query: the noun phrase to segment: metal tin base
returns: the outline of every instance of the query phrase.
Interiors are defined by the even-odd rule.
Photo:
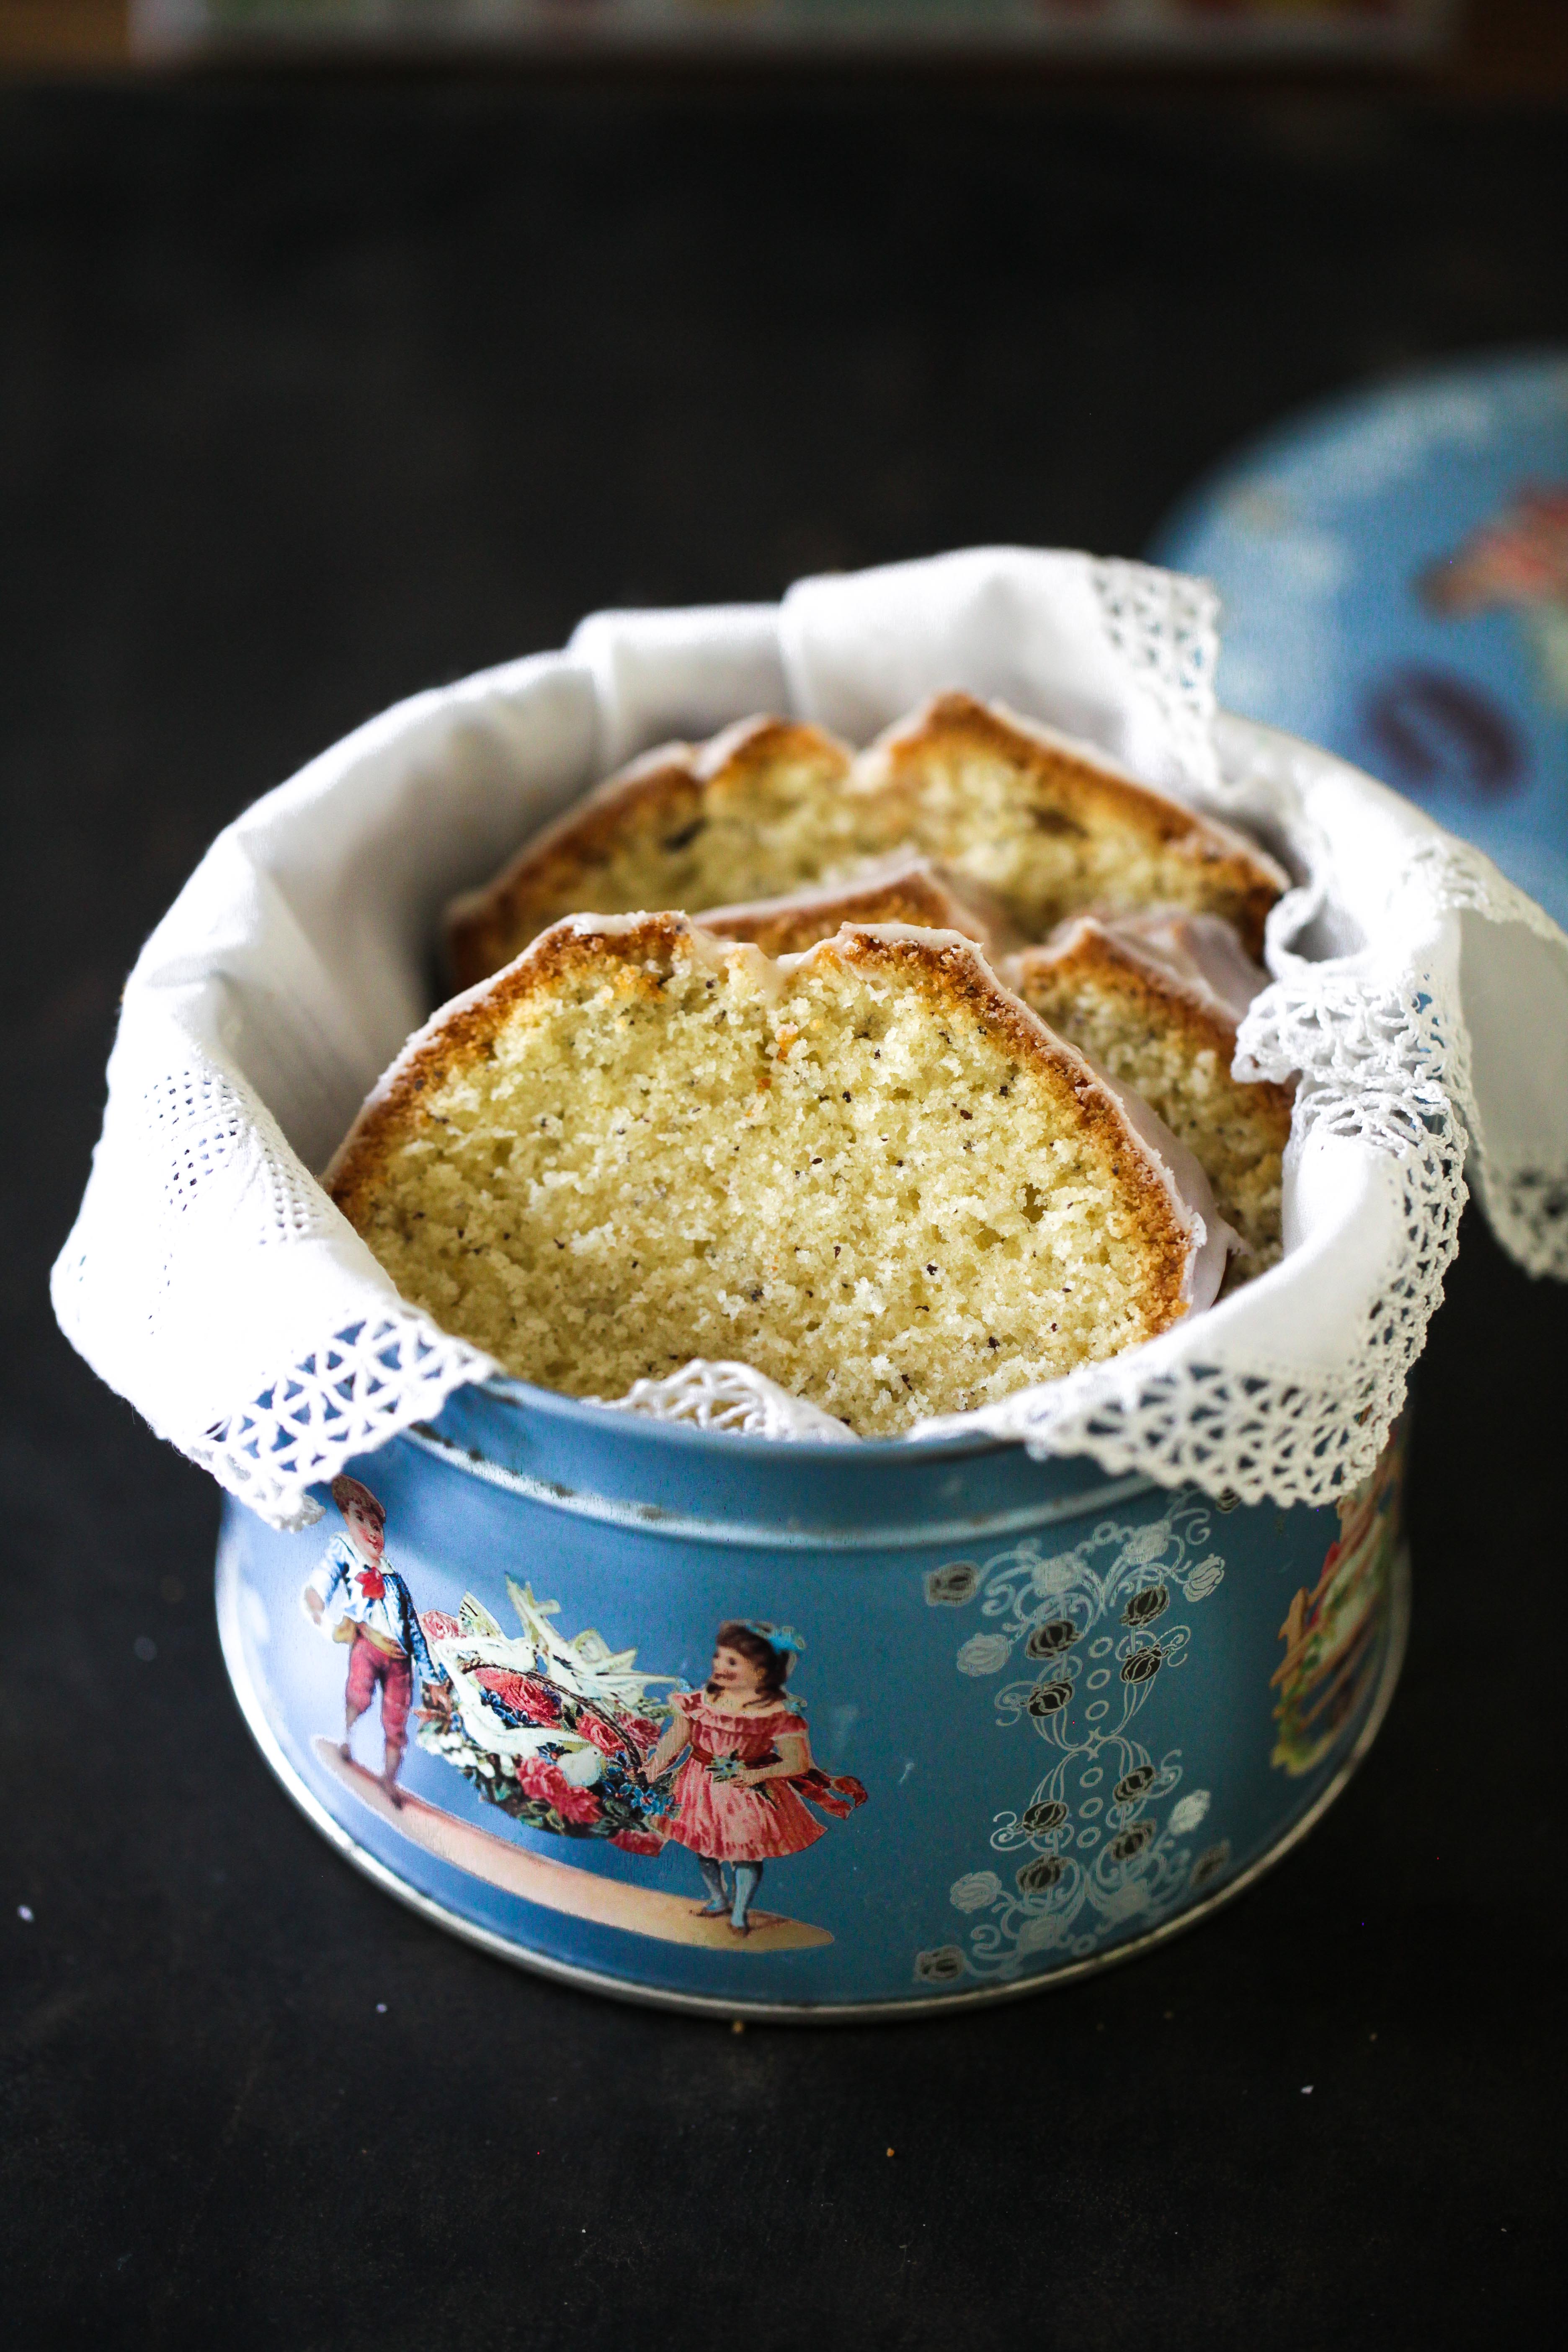
[[[644,2006],[722,2019],[803,2024],[909,2019],[1008,2001],[1055,1988],[1137,1958],[1203,1920],[1247,1889],[1299,1844],[1338,1798],[1369,1751],[1384,1721],[1403,1667],[1409,1628],[1411,1582],[1408,1549],[1402,1544],[1392,1564],[1385,1651],[1377,1684],[1361,1729],[1340,1767],[1302,1814],[1264,1852],[1211,1895],[1203,1896],[1146,1933],[1105,1951],[1027,1978],[964,1991],[893,2000],[796,2003],[707,1997],[638,1985],[602,1972],[545,1957],[506,1937],[463,1918],[409,1885],[352,1836],[311,1792],[288,1759],[272,1728],[248,1671],[238,1618],[238,1579],[228,1558],[220,1560],[216,1594],[217,1624],[225,1660],[242,1714],[272,1770],[300,1810],[343,1856],[374,1883],[429,1922],[491,1954],[544,1978]]]

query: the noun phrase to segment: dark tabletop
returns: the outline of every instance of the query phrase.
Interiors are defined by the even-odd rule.
[[[227,1695],[209,1603],[216,1492],[94,1381],[53,1329],[44,1286],[86,1171],[119,984],[142,937],[221,822],[362,717],[416,687],[542,646],[596,604],[773,596],[797,573],[997,538],[1135,552],[1195,473],[1292,404],[1433,355],[1568,336],[1568,142],[1561,116],[1468,111],[1357,93],[1059,96],[932,81],[764,91],[338,81],[0,92],[0,783],[8,834],[0,1026],[12,1122],[4,1164],[5,1866],[0,1917],[6,2028],[0,2286],[9,2343],[31,2347],[1265,2347],[1474,2345],[1531,2324],[1553,2284],[1563,2188],[1564,1294],[1508,1267],[1473,1215],[1425,1364],[1410,1483],[1417,1612],[1405,1681],[1371,1761],[1301,1852],[1209,1925],[1126,1968],[1003,2010],[898,2028],[731,2031],[575,1995],[508,1969],[417,1922],[338,1861],[273,1783]]]

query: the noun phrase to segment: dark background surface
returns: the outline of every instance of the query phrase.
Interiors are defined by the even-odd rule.
[[[1563,117],[1320,91],[1058,97],[872,83],[695,90],[304,81],[0,91],[0,787],[8,837],[0,1048],[15,1123],[4,1164],[5,1885],[0,1889],[7,2123],[0,2161],[0,2293],[16,2345],[558,2347],[1045,2345],[1300,2347],[1472,2343],[1544,2315],[1559,2266],[1563,2174],[1563,1413],[1568,1297],[1508,1268],[1473,1216],[1426,1360],[1410,1486],[1418,1607],[1405,1680],[1372,1760],[1306,1848],[1229,1912],[1146,1960],[1027,2003],[919,2026],[744,2033],[581,1998],[516,1974],[418,1924],[340,1864],[273,1785],[226,1693],[210,1612],[216,1493],[95,1382],[54,1331],[43,1286],[86,1171],[118,986],[143,935],[221,822],[369,711],[418,686],[561,637],[595,604],[774,595],[796,573],[998,537],[1136,551],[1192,477],[1284,408],[1432,355],[1568,336],[1568,140]]]

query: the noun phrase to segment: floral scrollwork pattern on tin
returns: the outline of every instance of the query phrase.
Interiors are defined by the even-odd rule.
[[[1173,1500],[1159,1519],[1138,1526],[1106,1517],[1074,1549],[1047,1556],[1030,1538],[951,1579],[940,1569],[925,1580],[929,1605],[978,1598],[982,1627],[959,1645],[954,1663],[961,1676],[980,1681],[1020,1667],[993,1695],[999,1728],[1029,1727],[1047,1751],[1036,1782],[1017,1806],[993,1817],[989,1861],[955,1879],[949,1898],[964,1921],[963,1937],[916,1954],[916,1980],[936,1987],[963,1978],[1006,1980],[1047,1956],[1080,1960],[1122,1932],[1151,1928],[1185,1896],[1223,1876],[1231,1858],[1227,1841],[1213,1842],[1194,1858],[1193,1839],[1211,1810],[1208,1790],[1178,1790],[1184,1774],[1180,1748],[1153,1754],[1133,1729],[1159,1682],[1184,1665],[1193,1636],[1186,1612],[1206,1601],[1224,1580],[1225,1560],[1212,1547],[1213,1504],[1189,1492]]]

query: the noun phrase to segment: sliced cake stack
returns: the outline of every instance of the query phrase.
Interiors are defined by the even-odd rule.
[[[415,1038],[366,1107],[329,1175],[333,1196],[405,1295],[524,1379],[575,1395],[612,1398],[699,1357],[739,1359],[869,1436],[989,1402],[1154,1336],[1215,1297],[1230,1253],[1248,1274],[1276,1255],[1289,1093],[1232,1077],[1237,1019],[1264,976],[1253,961],[1285,873],[1246,837],[1138,784],[1084,747],[961,695],[944,695],[858,756],[814,727],[763,718],[646,756],[524,847],[495,882],[453,907],[447,943],[461,995]]]

